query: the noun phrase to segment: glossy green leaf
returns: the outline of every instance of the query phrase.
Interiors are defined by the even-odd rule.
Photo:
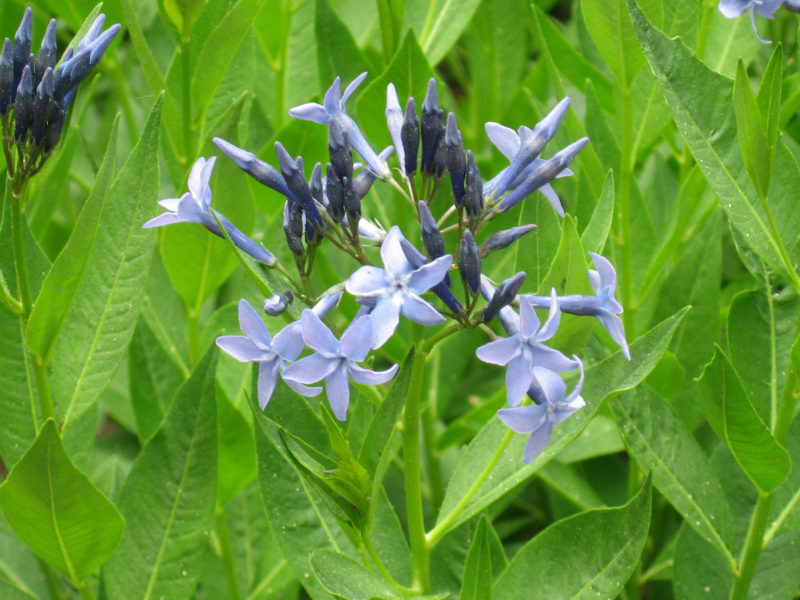
[[[627,361],[619,351],[586,370],[586,383],[581,394],[587,405],[553,430],[552,442],[531,464],[522,465],[523,451],[528,437],[513,434],[496,419],[489,421],[462,454],[449,482],[437,521],[437,527],[447,518],[446,532],[475,515],[519,485],[526,481],[581,433],[591,419],[600,411],[608,397],[634,387],[643,380],[657,363],[686,313],[685,309],[658,325],[631,345],[632,361]],[[477,481],[478,490],[471,489],[476,485],[476,474],[485,469],[505,437],[511,435],[511,440],[504,452],[494,465],[485,481]]]
[[[368,570],[362,565],[348,556],[327,550],[318,550],[311,555],[311,564],[315,574],[329,592],[339,597],[351,600],[369,600],[376,597],[385,598],[396,598],[391,587],[380,577]]]
[[[764,493],[770,492],[782,483],[791,469],[791,460],[787,452],[775,439],[756,412],[743,386],[739,375],[722,349],[718,348],[714,360],[707,366],[703,376],[703,382],[708,391],[702,399],[703,410],[709,423],[728,446],[739,464],[757,488]]]
[[[783,59],[782,45],[778,43],[774,50],[762,77],[757,96],[757,102],[770,153],[769,160],[770,166],[774,160],[774,154],[777,143],[780,126],[780,115],[782,103]]]
[[[182,37],[188,39],[194,25],[205,3],[205,0],[161,0],[161,4],[165,13],[175,26]]]
[[[196,586],[206,559],[209,529],[213,526],[216,489],[217,449],[217,426],[214,377],[216,360],[216,349],[212,347],[179,391],[162,424],[144,447],[134,463],[119,496],[118,506],[128,523],[121,545],[104,569],[104,583],[110,600],[136,598],[146,600],[168,598],[177,600],[190,597]]]
[[[648,479],[633,499],[623,507],[590,510],[557,522],[536,536],[521,549],[498,579],[494,588],[494,598],[511,600],[528,596],[532,590],[546,598],[614,598],[619,594],[638,563],[646,542],[650,521],[651,483]]]
[[[770,154],[774,157],[774,144],[771,150],[762,122],[760,111],[755,97],[750,86],[749,77],[741,60],[738,64],[733,92],[734,105],[740,149],[745,167],[754,185],[762,198],[767,196],[772,170]]]
[[[608,171],[601,195],[596,205],[591,218],[581,233],[581,243],[587,252],[601,253],[606,243],[610,231],[613,218],[615,202],[613,171]]]
[[[581,7],[586,25],[596,45],[607,62],[619,84],[624,88],[629,88],[635,76],[646,62],[639,45],[627,10],[622,0],[582,0]]]
[[[151,111],[141,137],[108,190],[93,207],[101,214],[95,223],[90,223],[94,236],[86,263],[74,267],[71,261],[79,261],[78,245],[63,261],[65,283],[75,282],[76,273],[82,273],[60,327],[60,334],[52,350],[52,385],[56,412],[63,424],[62,434],[95,402],[118,368],[135,327],[154,245],[152,233],[140,226],[154,214],[157,204],[159,173],[157,152],[161,106],[159,98]]]
[[[0,506],[6,519],[19,537],[43,560],[70,577],[73,582],[81,583],[109,558],[119,544],[125,522],[116,507],[73,464],[65,452],[54,421],[48,420],[31,447],[10,472],[7,479],[0,487]]]
[[[365,71],[369,71],[369,65],[359,49],[348,28],[338,17],[327,0],[316,0],[316,12],[315,25],[317,44],[320,91],[327,90],[336,77],[340,77],[345,84]]]
[[[732,545],[729,510],[718,479],[704,453],[685,426],[680,422],[669,405],[651,392],[643,390],[621,396],[612,402],[612,408],[626,445],[641,469],[645,471],[652,471],[654,485],[699,534],[727,557],[729,564],[734,561],[731,551]]]
[[[237,405],[218,384],[217,391],[218,437],[218,479],[217,500],[218,506],[223,506],[254,480],[257,473],[253,427]],[[250,410],[243,402],[245,409]]]
[[[418,29],[420,45],[431,64],[439,63],[455,43],[469,23],[481,0],[435,0],[428,4],[427,11],[422,27]]]
[[[465,564],[461,591],[459,596],[461,600],[492,600],[492,585],[493,581],[491,553],[488,521],[486,517],[482,516],[473,535],[473,540],[468,552]]]

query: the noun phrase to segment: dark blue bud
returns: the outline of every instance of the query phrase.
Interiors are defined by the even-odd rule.
[[[344,215],[344,190],[340,180],[331,163],[327,163],[326,170],[325,193],[328,200],[328,207],[329,213],[335,222],[340,223]]]
[[[485,257],[491,252],[495,250],[502,249],[507,247],[524,235],[537,228],[536,224],[529,224],[527,225],[513,227],[509,229],[503,230],[491,236],[480,248],[481,257]]]
[[[353,176],[353,163],[349,140],[346,132],[342,127],[338,120],[332,119],[329,124],[329,140],[328,144],[330,157],[330,161],[340,179],[347,178],[352,180]]]
[[[348,220],[351,225],[357,226],[359,220],[361,216],[361,200],[354,188],[353,183],[351,180],[345,177],[342,180],[344,208],[347,215]]]
[[[419,201],[418,206],[419,218],[422,240],[429,257],[433,259],[437,258],[445,254],[445,241],[428,206],[425,201]]]
[[[299,204],[287,200],[284,205],[283,221],[283,225],[288,247],[294,254],[303,256],[304,252],[304,246],[301,238],[303,231],[303,226],[302,209]]]
[[[227,235],[236,247],[243,251],[256,260],[265,264],[269,267],[273,267],[277,262],[277,258],[262,246],[247,236],[240,230],[226,217],[220,213],[211,209],[214,214],[209,214],[210,219],[202,221],[205,227],[214,234],[224,239],[225,235],[220,228],[220,223],[224,229]]]
[[[96,40],[102,30],[106,18],[105,14],[101,13],[96,18],[86,33],[79,42],[77,46],[78,50],[81,50],[89,45]]]
[[[480,292],[481,259],[478,247],[470,230],[465,230],[460,245],[457,260],[459,271],[465,286],[474,297]]]
[[[279,171],[267,163],[259,159],[251,152],[242,149],[219,137],[214,137],[213,141],[218,148],[227,156],[236,163],[238,167],[250,175],[260,183],[280,193],[293,202],[297,202],[297,200],[289,189]]]
[[[54,103],[52,107],[45,134],[43,145],[44,154],[48,154],[57,145],[60,139],[62,130],[66,116],[66,110]]]
[[[463,200],[465,209],[470,221],[475,221],[481,217],[483,213],[483,181],[479,170],[476,164],[472,151],[467,151],[466,168],[466,186]]]
[[[54,68],[56,64],[57,58],[56,23],[56,19],[51,19],[48,25],[41,43],[40,50],[36,60],[35,77],[35,84],[38,85],[48,68]]]
[[[23,70],[29,59],[33,31],[32,12],[31,8],[27,7],[24,12],[23,18],[15,35],[13,47],[13,68],[15,85],[19,85]]]
[[[463,312],[463,306],[453,294],[444,280],[430,289],[456,314]],[[425,256],[418,250],[407,240],[403,237],[400,241],[403,252],[406,258],[412,265],[416,269],[428,262]]]
[[[88,49],[82,49],[67,61],[62,61],[55,73],[55,98],[63,103],[64,107],[68,105],[71,99],[70,92],[75,89],[82,79],[91,71],[90,58],[90,53]]]
[[[44,137],[48,123],[55,101],[53,96],[54,90],[54,76],[52,67],[47,67],[37,88],[33,103],[33,127],[32,134],[34,142],[39,143]]]
[[[296,162],[291,157],[280,142],[275,142],[275,149],[278,159],[282,175],[288,187],[294,196],[299,202],[305,212],[307,221],[310,221],[314,228],[322,230],[325,225],[316,207],[307,182],[303,173]]]
[[[309,183],[310,192],[313,199],[320,204],[323,204],[323,195],[322,172],[322,166],[320,162],[317,162],[314,167]]]
[[[496,290],[483,314],[483,320],[487,322],[494,318],[501,308],[510,304],[516,297],[526,277],[526,273],[522,270],[504,281]]]
[[[405,159],[405,167],[404,171],[407,176],[411,177],[417,172],[417,164],[420,139],[420,129],[417,114],[416,104],[414,98],[410,97],[407,103],[403,123],[401,129],[401,138],[403,146]]]
[[[284,312],[287,307],[291,304],[294,298],[293,294],[290,290],[286,290],[279,294],[276,294],[264,300],[263,309],[266,314],[270,316],[278,316]]]
[[[442,178],[446,169],[446,158],[445,143],[439,143],[436,148],[433,161],[430,168],[430,175],[437,180]],[[442,134],[440,137],[440,142],[444,139],[444,127],[442,126],[441,130]]]
[[[14,84],[13,61],[11,43],[9,39],[5,38],[0,56],[0,117],[4,117],[8,114],[9,108],[14,99],[16,91]]]
[[[444,140],[444,155],[446,166],[450,176],[452,189],[456,206],[460,207],[465,193],[464,182],[467,166],[467,161],[462,136],[458,128],[456,118],[452,112],[448,114]]]
[[[373,170],[365,167],[353,180],[352,185],[353,192],[361,201],[367,194],[376,180],[377,180],[377,176]],[[389,146],[378,154],[379,159],[386,162],[394,150],[393,146]]]
[[[115,24],[104,32],[87,46],[90,51],[90,63],[92,67],[97,65],[105,52],[121,29],[121,24]]]
[[[433,165],[436,153],[443,131],[442,120],[443,114],[443,110],[438,107],[438,96],[435,78],[431,78],[428,83],[426,94],[422,108],[421,130],[422,146],[421,169],[423,175],[429,175],[433,174]]]
[[[15,139],[17,143],[23,143],[26,138],[28,129],[33,125],[33,82],[32,73],[30,68],[27,64],[23,70],[16,93],[14,105],[15,135]]]

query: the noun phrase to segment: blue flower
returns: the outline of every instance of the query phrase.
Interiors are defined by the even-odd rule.
[[[399,322],[399,317],[401,313],[412,321],[425,325],[435,325],[443,323],[446,319],[431,305],[419,296],[443,280],[452,262],[452,255],[445,255],[416,268],[407,258],[401,244],[404,238],[398,227],[392,226],[381,247],[381,256],[384,267],[364,266],[358,269],[346,282],[346,291],[355,296],[361,296],[375,302],[372,312],[374,330],[373,349],[382,346],[394,332]]]
[[[305,384],[312,383],[325,379],[326,391],[332,411],[339,420],[345,420],[350,396],[348,377],[357,383],[371,385],[385,383],[393,377],[399,368],[396,364],[384,371],[373,371],[355,364],[364,360],[371,348],[372,334],[372,319],[370,315],[363,315],[354,320],[338,340],[313,311],[307,309],[302,312],[301,321],[302,337],[306,345],[317,352],[292,364],[283,371],[284,380]]]
[[[387,121],[387,125],[395,150],[400,166],[401,171],[405,176],[405,153],[401,134],[404,118],[404,114],[399,102],[396,89],[393,83],[388,83],[386,94],[387,96],[385,114]]]
[[[540,322],[530,301],[524,297],[520,297],[520,331],[507,338],[500,338],[479,347],[475,352],[479,359],[488,363],[508,366],[506,374],[507,401],[510,406],[518,405],[532,385],[534,378],[534,367],[539,366],[554,371],[562,371],[576,369],[579,363],[566,357],[563,353],[541,343],[555,336],[560,320],[560,312],[554,289],[551,295],[549,316],[544,325],[539,329]]]
[[[348,98],[368,74],[364,72],[351,82],[340,97],[340,88],[341,82],[338,76],[326,93],[323,106],[317,103],[307,103],[290,109],[289,113],[292,117],[328,125],[334,119],[346,135],[350,143],[378,178],[385,180],[391,178],[391,172],[386,162],[378,156],[366,140],[358,126],[351,117],[346,114],[345,105]]]
[[[210,206],[212,196],[209,182],[216,158],[207,159],[200,157],[193,165],[188,180],[189,191],[179,198],[170,198],[159,201],[160,205],[168,211],[146,222],[142,228],[151,228],[164,226],[176,223],[200,223],[215,235],[225,238],[219,225],[220,222],[228,235],[236,246],[257,260],[273,267],[277,261],[271,253],[245,235],[223,215]]]
[[[631,356],[624,329],[624,324],[618,315],[623,312],[623,307],[615,298],[617,281],[614,266],[604,257],[595,253],[590,253],[597,270],[588,270],[587,274],[596,296],[576,295],[558,296],[557,301],[561,311],[576,315],[588,315],[597,317],[614,341],[620,346],[624,356],[630,361]],[[547,298],[538,296],[527,296],[528,301],[536,308],[545,308]]]
[[[574,357],[580,369],[580,378],[574,390],[565,398],[566,384],[556,373],[545,368],[535,367],[532,374],[540,385],[541,395],[541,403],[521,407],[500,409],[497,414],[501,421],[516,433],[531,434],[525,449],[524,463],[529,464],[541,453],[550,442],[553,428],[586,404],[580,394],[584,378],[583,366],[579,359]]]
[[[272,338],[266,326],[256,311],[245,299],[239,301],[239,323],[244,336],[221,336],[216,339],[217,346],[240,362],[255,362],[259,363],[258,388],[258,398],[260,409],[264,409],[272,396],[280,372],[299,355],[303,348],[303,342],[299,322],[291,323]],[[318,387],[308,387],[292,380],[284,380],[298,393],[305,396],[315,396],[322,390]]]
[[[783,4],[783,0],[721,0],[718,7],[721,13],[728,18],[736,18],[740,16],[745,12],[749,12],[753,30],[755,36],[761,43],[771,43],[771,41],[763,39],[759,34],[757,29],[755,17],[756,11],[760,16],[772,19],[776,10]]]

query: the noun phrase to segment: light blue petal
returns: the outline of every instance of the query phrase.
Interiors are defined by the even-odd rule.
[[[368,296],[381,295],[386,293],[388,289],[388,284],[385,271],[377,267],[367,265],[361,267],[348,278],[345,288],[350,295],[359,296]]]
[[[498,339],[481,346],[476,349],[476,355],[481,361],[492,364],[501,365],[505,365],[521,353],[521,341],[519,335],[512,335],[511,337]]]
[[[321,392],[323,388],[319,386],[307,386],[292,380],[284,379],[285,383],[293,390],[300,395],[307,397],[313,397],[317,395]]]
[[[630,350],[626,339],[623,321],[617,316],[610,313],[601,313],[596,316],[600,321],[611,337],[620,347],[626,359],[631,360]]]
[[[240,328],[244,334],[251,338],[256,345],[264,350],[270,349],[272,339],[266,326],[257,312],[245,299],[241,299],[238,306],[238,315]]]
[[[341,110],[345,110],[345,105],[348,99],[352,94],[358,87],[366,77],[368,74],[367,72],[363,72],[347,85],[344,92],[342,95],[340,103]]]
[[[497,411],[497,415],[504,424],[516,433],[525,434],[531,433],[540,428],[547,418],[547,407],[543,405],[530,405],[522,407],[501,409]]]
[[[558,216],[563,218],[565,214],[561,201],[551,184],[547,183],[542,186],[539,189],[549,202],[558,215]]]
[[[532,433],[526,445],[523,462],[526,464],[530,463],[541,454],[550,442],[552,434],[553,423],[548,419],[539,429]]]
[[[552,405],[557,405],[563,400],[566,392],[566,385],[562,378],[555,372],[549,369],[537,365],[533,370],[533,374],[536,380],[539,384],[544,393],[548,403]]]
[[[222,350],[240,362],[259,362],[270,358],[272,353],[264,350],[255,345],[253,341],[249,338],[244,336],[221,336],[216,338],[216,345]]]
[[[309,309],[305,309],[301,315],[301,320],[302,336],[306,345],[324,356],[329,358],[338,356],[340,347],[339,342],[325,324]]]
[[[514,130],[495,122],[487,122],[485,125],[485,131],[490,140],[509,161],[513,160],[520,148],[520,140],[518,135]]]
[[[521,334],[523,339],[528,339],[533,338],[539,327],[540,321],[530,301],[527,297],[521,295],[519,302],[520,306],[521,328]]]
[[[304,384],[314,383],[323,379],[339,366],[342,360],[338,358],[328,358],[324,357],[319,354],[312,354],[284,368],[282,372],[282,376],[286,381],[290,380]]]
[[[399,103],[396,88],[392,82],[387,85],[386,97],[387,95],[385,115],[387,122],[387,127],[397,154],[401,170],[405,176],[405,167],[404,148],[401,137],[401,131],[404,118],[403,111]]]
[[[285,327],[273,337],[271,347],[282,358],[289,361],[294,361],[303,349],[304,345],[302,337],[302,329],[300,321],[295,321]]]
[[[204,223],[210,215],[206,207],[200,204],[198,200],[188,192],[182,196],[178,206],[178,218],[180,222]]]
[[[378,301],[370,314],[371,315],[373,332],[372,348],[376,349],[380,347],[389,339],[396,329],[399,322],[400,309],[401,299],[398,299],[394,296],[382,296]]]
[[[734,18],[738,17],[746,11],[752,4],[752,0],[721,0],[718,7],[721,13],[727,18]]]
[[[334,371],[327,376],[326,381],[326,391],[331,409],[336,417],[341,421],[345,420],[348,407],[350,392],[346,364],[343,360]]]
[[[274,361],[263,362],[259,365],[258,386],[258,400],[260,408],[264,411],[274,391],[279,373],[279,360],[272,360]]]
[[[385,383],[394,377],[398,369],[397,363],[390,368],[383,371],[372,371],[350,362],[348,365],[348,369],[351,379],[358,383],[368,385],[376,385]]]
[[[167,212],[157,216],[149,220],[141,226],[144,228],[152,228],[164,226],[173,224],[181,222],[177,214],[171,212]]]
[[[601,255],[596,253],[590,252],[594,264],[600,279],[600,285],[603,287],[609,287],[612,295],[616,292],[616,272],[610,261]]]
[[[561,311],[557,299],[557,295],[555,289],[551,288],[550,304],[550,308],[547,320],[535,337],[536,341],[544,341],[552,338],[557,332],[560,322]],[[530,300],[526,298],[526,303],[530,305]]]
[[[527,345],[531,354],[531,358],[533,365],[543,367],[552,371],[560,372],[571,370],[578,368],[578,363],[571,359],[567,358],[564,354],[543,344],[535,343]]]
[[[327,91],[324,97],[323,102],[324,109],[331,118],[341,112],[340,93],[340,87],[341,81],[340,77],[337,77]]]
[[[314,314],[321,318],[325,316],[333,307],[337,305],[343,294],[344,293],[340,290],[324,295],[311,309]]]
[[[404,316],[412,321],[422,325],[431,326],[440,324],[446,321],[445,317],[440,314],[431,304],[413,293],[407,293],[402,296],[401,308],[401,312]]]
[[[419,294],[422,294],[442,281],[446,276],[452,262],[452,255],[446,254],[428,263],[421,266],[412,272],[408,281],[408,286]]]
[[[321,124],[328,124],[329,120],[329,115],[323,106],[318,103],[307,103],[292,108],[288,111],[290,116],[303,120],[315,122]]]
[[[517,406],[525,396],[533,380],[533,366],[528,353],[524,352],[509,361],[506,373],[507,403],[511,406]]]
[[[177,213],[181,198],[167,198],[167,199],[158,200],[158,204],[163,208],[171,212]]]
[[[406,257],[401,245],[401,240],[404,238],[398,226],[392,226],[387,235],[381,247],[381,256],[385,271],[395,278],[413,271],[413,267]]]
[[[366,357],[372,345],[372,325],[370,315],[363,315],[354,320],[343,333],[341,337],[341,343],[340,354],[345,357],[353,361],[363,361]]]

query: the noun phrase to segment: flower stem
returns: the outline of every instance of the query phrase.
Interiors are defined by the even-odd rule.
[[[430,585],[429,562],[429,547],[426,541],[422,496],[422,482],[420,436],[420,410],[426,358],[423,354],[414,360],[402,420],[403,459],[407,516],[412,559],[412,587],[424,595],[428,592]]]

